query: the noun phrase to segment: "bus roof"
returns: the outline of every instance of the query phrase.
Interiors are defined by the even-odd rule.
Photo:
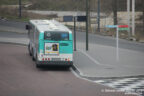
[[[51,31],[56,31],[63,32],[67,32],[72,33],[70,29],[67,28],[67,27],[55,20],[30,20],[30,23],[34,25],[40,32]]]

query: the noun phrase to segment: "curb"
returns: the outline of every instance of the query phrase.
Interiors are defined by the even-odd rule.
[[[73,63],[72,68],[80,77],[84,77],[81,75],[80,76],[80,71],[76,68],[74,64]]]

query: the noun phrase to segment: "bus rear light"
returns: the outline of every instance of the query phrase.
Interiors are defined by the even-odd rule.
[[[50,61],[50,58],[48,58],[48,61]]]
[[[47,60],[47,58],[44,59]]]
[[[44,61],[44,58],[42,58],[42,61]]]

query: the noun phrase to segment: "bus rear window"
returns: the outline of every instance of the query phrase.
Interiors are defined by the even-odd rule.
[[[44,35],[44,39],[47,40],[60,41],[64,41],[69,40],[69,33],[67,32],[45,32]]]

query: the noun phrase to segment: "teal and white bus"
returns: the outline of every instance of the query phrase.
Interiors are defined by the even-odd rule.
[[[67,27],[60,23],[54,20],[30,20],[29,24],[25,26],[28,31],[29,43],[28,47],[29,53],[32,57],[32,59],[36,61],[36,67],[39,67],[43,65],[49,65],[64,66],[69,67],[73,65],[73,42],[72,31],[67,28]]]

